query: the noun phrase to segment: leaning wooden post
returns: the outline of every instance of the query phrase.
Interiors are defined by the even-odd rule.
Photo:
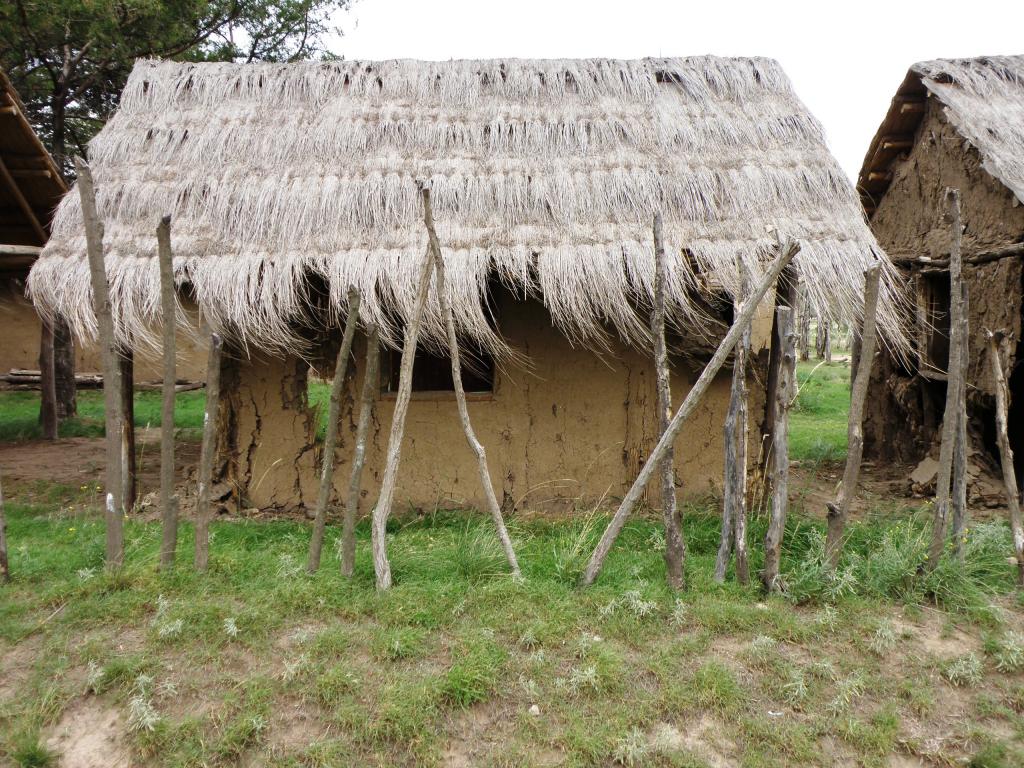
[[[749,326],[744,332],[733,353],[733,367],[729,406],[723,432],[725,447],[725,459],[722,528],[714,575],[715,582],[724,582],[731,550],[735,547],[737,580],[744,585],[749,581],[749,568],[746,541],[746,507],[748,422],[746,372],[746,358],[750,346],[751,332]],[[737,259],[741,277],[740,295],[736,297],[734,314],[739,314],[749,286],[741,261]]]
[[[434,224],[429,186],[423,185],[421,191],[425,221],[436,277],[436,287],[446,328],[453,382],[459,416],[467,442],[477,458],[478,470],[490,513],[507,560],[514,576],[521,576],[514,549],[492,484],[485,449],[476,436],[471,424],[462,379],[459,347],[452,308],[445,289],[445,274],[443,260]]]
[[[847,457],[843,476],[833,501],[827,504],[827,532],[825,548],[826,562],[829,568],[834,570],[838,563],[842,550],[844,530],[851,502],[856,490],[863,453],[863,414],[872,367],[876,337],[876,321],[881,267],[877,264],[865,271],[865,291],[863,323],[860,338],[860,358],[852,389],[848,421],[848,444]]]
[[[10,580],[10,573],[6,535],[6,530],[4,500],[2,486],[2,479],[0,479],[0,583],[8,583]]]
[[[210,335],[206,379],[206,397],[198,479],[198,496],[195,526],[195,552],[194,563],[196,570],[204,571],[208,568],[209,554],[209,527],[211,519],[211,489],[214,460],[217,449],[217,436],[220,390],[221,361],[223,342],[221,336],[215,332]]]
[[[405,420],[411,396],[414,360],[422,318],[429,291],[433,261],[433,249],[427,247],[419,277],[419,286],[412,316],[408,321],[405,331],[399,378],[399,386],[395,402],[383,476],[378,500],[372,514],[371,536],[377,589],[390,589],[392,577],[386,549],[386,527],[392,505],[400,459]]]
[[[1009,393],[1007,381],[1002,368],[999,345],[1003,335],[986,330],[986,334],[995,385],[997,442],[1005,489],[1018,572],[1018,585],[1024,588],[1024,524],[1022,520],[1018,487],[1014,464],[1014,457],[1008,436],[1008,407]]]
[[[653,228],[655,263],[654,304],[651,319],[651,330],[654,343],[654,358],[658,399],[659,436],[665,433],[672,419],[672,407],[670,373],[665,335],[666,315],[666,293],[669,273],[662,231],[662,216],[660,212],[654,215]],[[686,552],[676,495],[674,446],[670,443],[661,462],[662,500],[666,544],[665,557],[668,584],[674,589],[683,589],[685,585],[685,562]]]
[[[40,353],[39,357],[40,371],[40,422],[44,439],[54,441],[58,439],[59,423],[57,404],[54,352],[54,336],[52,322],[43,317],[41,325]]]
[[[319,567],[326,524],[326,512],[333,486],[333,475],[336,445],[340,425],[342,392],[359,316],[360,294],[353,286],[348,293],[348,312],[341,345],[337,355],[329,402],[328,419],[323,451],[320,481],[314,516],[314,528],[310,543],[306,571],[310,574],[315,573]]]
[[[106,530],[106,563],[108,568],[118,568],[123,564],[124,549],[123,534],[121,424],[121,379],[114,324],[103,253],[103,225],[97,210],[94,184],[89,167],[80,157],[76,157],[75,162],[85,230],[92,288],[94,312],[97,318],[99,338],[103,362],[106,448],[106,487],[105,492]]]
[[[686,396],[680,407],[648,458],[636,479],[617,510],[592,555],[581,580],[582,585],[591,585],[599,572],[614,542],[639,499],[643,491],[668,449],[674,442],[683,424],[696,408],[745,329],[751,322],[758,305],[770,286],[774,285],[782,271],[793,259],[801,248],[794,240],[779,246],[779,253],[752,294],[702,373]]]
[[[951,241],[949,272],[950,276],[950,338],[947,369],[947,384],[939,462],[936,479],[936,495],[931,542],[928,557],[927,570],[934,570],[944,550],[950,502],[950,485],[957,424],[956,414],[958,407],[962,380],[961,361],[962,330],[961,251],[961,238],[960,195],[958,190],[947,188],[946,195],[949,200],[951,224]]]
[[[967,283],[962,281],[962,308],[960,360],[960,383],[956,414],[957,424],[955,439],[951,489],[951,537],[953,541],[953,550],[956,557],[962,561],[964,553],[963,535],[967,522],[967,452],[968,448],[966,400],[969,362],[969,300]]]
[[[788,417],[795,391],[795,367],[796,363],[795,338],[793,327],[793,311],[786,306],[776,309],[779,333],[781,361],[777,390],[767,395],[774,398],[776,421],[773,435],[772,456],[773,465],[771,510],[765,540],[765,562],[761,577],[762,582],[768,591],[777,591],[781,590],[780,575],[781,547],[788,508],[788,475],[789,465],[788,442]]]
[[[162,524],[162,536],[160,556],[160,568],[165,569],[173,566],[176,553],[178,532],[178,498],[175,492],[175,427],[174,423],[176,392],[176,299],[170,233],[171,216],[163,216],[156,229],[161,290],[161,303],[163,326],[163,371],[162,392],[160,493]]]
[[[351,577],[354,571],[355,553],[355,528],[358,511],[363,468],[365,463],[366,445],[373,408],[379,383],[379,371],[380,349],[379,332],[376,324],[369,324],[367,331],[367,342],[366,363],[362,388],[360,411],[357,426],[347,502],[343,524],[342,539],[341,570],[342,576]]]
[[[136,445],[134,418],[134,352],[129,348],[121,348],[118,353],[120,370],[121,416],[121,443],[122,509],[127,513],[133,510],[136,499],[137,474],[135,445]]]

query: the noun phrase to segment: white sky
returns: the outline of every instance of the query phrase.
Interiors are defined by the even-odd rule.
[[[999,54],[1024,53],[1024,2],[1013,0],[905,2],[901,0],[820,0],[816,2],[736,0],[663,1],[641,0],[356,0],[352,9],[334,20],[344,35],[328,42],[332,51],[351,59],[551,58],[677,56],[706,54],[771,57],[780,61],[800,97],[825,127],[833,152],[851,178],[855,178],[868,145],[909,65],[924,59]]]

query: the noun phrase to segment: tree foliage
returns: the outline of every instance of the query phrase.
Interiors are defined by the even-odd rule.
[[[86,144],[111,114],[136,58],[159,57],[183,60],[238,61],[283,61],[332,56],[323,46],[334,13],[348,7],[352,0],[7,0],[0,4],[0,63],[20,93],[30,119],[61,167],[68,170],[68,151],[83,153]]]

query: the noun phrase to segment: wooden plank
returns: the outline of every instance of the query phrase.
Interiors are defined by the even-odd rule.
[[[206,400],[198,475],[198,498],[196,512],[194,565],[196,570],[204,571],[208,568],[209,554],[209,527],[212,515],[211,504],[211,493],[213,466],[217,448],[217,444],[221,367],[223,341],[220,335],[215,332],[210,334],[207,374]]]

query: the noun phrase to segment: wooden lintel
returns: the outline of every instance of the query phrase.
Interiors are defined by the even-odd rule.
[[[0,159],[0,177],[8,186],[13,196],[42,244],[46,243],[48,236],[46,231],[43,227],[30,204],[24,196],[2,159]]]
[[[882,150],[902,150],[912,148],[914,143],[912,139],[884,139],[879,145]]]
[[[899,110],[900,114],[919,114],[925,111],[926,102],[923,99],[918,101],[905,101],[900,104]]]
[[[890,181],[892,177],[892,173],[888,171],[872,171],[867,174],[868,181]]]
[[[38,256],[42,249],[40,246],[17,245],[0,243],[0,256]]]
[[[963,257],[964,265],[978,265],[992,262],[1007,258],[1024,256],[1024,243],[1016,243],[1011,245],[976,252]],[[943,271],[949,267],[948,253],[942,258],[933,258],[918,256],[896,255],[890,255],[890,259],[895,265],[903,267],[922,267],[929,271]]]
[[[0,106],[0,115],[6,115],[17,116],[19,112],[18,108],[12,104],[7,106]]]

